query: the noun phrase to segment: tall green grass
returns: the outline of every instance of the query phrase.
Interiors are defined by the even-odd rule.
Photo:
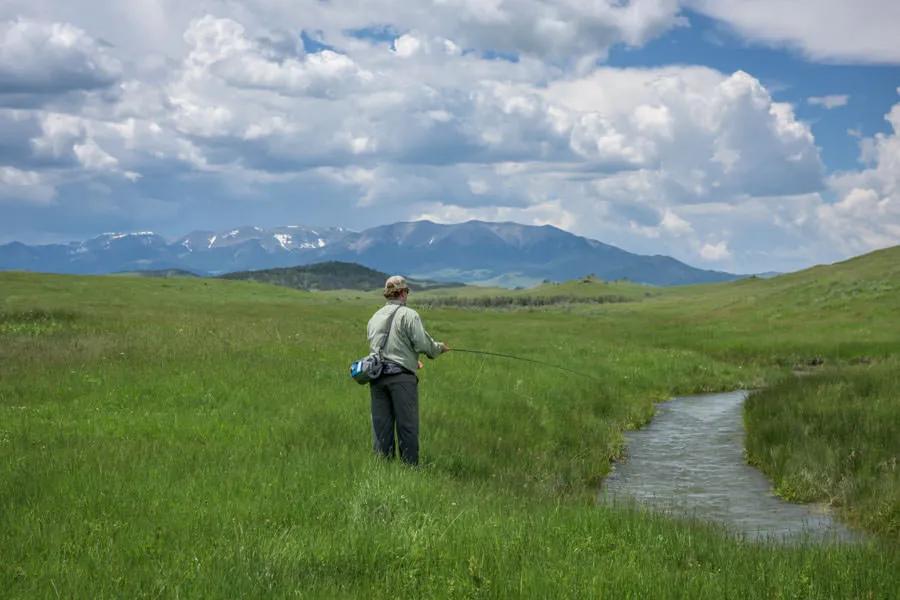
[[[773,478],[777,493],[789,500],[802,502],[821,501],[837,508],[851,522],[900,542],[900,471],[897,464],[900,448],[900,365],[894,361],[882,364],[841,369],[803,378],[791,378],[751,396],[747,403],[745,417],[749,434],[746,443],[749,460]]]
[[[716,287],[686,303],[676,290],[641,302],[565,310],[504,311],[422,310],[429,331],[452,346],[482,348],[554,362],[595,375],[601,383],[542,368],[454,353],[427,364],[421,375],[422,469],[412,470],[371,457],[367,391],[348,380],[347,362],[365,351],[364,325],[380,301],[373,295],[314,294],[243,282],[0,274],[0,323],[13,323],[0,332],[0,585],[8,597],[348,597],[888,597],[899,586],[897,544],[877,537],[861,545],[784,547],[737,540],[716,527],[594,504],[597,483],[622,448],[622,433],[651,419],[654,401],[674,394],[761,386],[786,374],[782,361],[808,354],[844,361],[830,344],[881,340],[895,325],[883,318],[861,339],[838,326],[824,345],[781,330],[779,344],[751,343],[760,326],[751,312],[716,314]],[[796,323],[781,329],[806,331]]]

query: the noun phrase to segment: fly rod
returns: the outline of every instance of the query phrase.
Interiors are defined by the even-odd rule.
[[[596,381],[600,381],[600,379],[592,375],[579,372],[563,366],[547,363],[543,361],[532,359],[506,354],[479,350],[451,348],[451,352],[459,352],[499,357],[533,363],[552,368],[568,372],[573,374],[592,379]]]

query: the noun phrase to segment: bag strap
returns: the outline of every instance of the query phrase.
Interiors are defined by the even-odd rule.
[[[379,355],[381,355],[386,347],[388,341],[390,336],[393,321],[395,316],[402,306],[403,305],[399,305],[393,312],[390,317],[387,324],[386,333],[383,341],[378,350]]]

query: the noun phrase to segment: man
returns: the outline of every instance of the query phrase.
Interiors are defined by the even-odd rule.
[[[384,369],[381,376],[370,384],[372,423],[375,452],[384,457],[393,458],[395,454],[395,427],[399,445],[400,459],[408,464],[417,465],[419,452],[418,435],[419,422],[417,378],[415,371],[423,366],[418,357],[421,352],[433,359],[450,349],[446,344],[434,340],[426,331],[417,312],[405,305],[410,291],[403,276],[391,276],[386,281],[383,293],[388,302],[372,316],[368,323],[367,332],[370,348],[375,353],[383,342],[390,321],[390,333],[383,351]]]

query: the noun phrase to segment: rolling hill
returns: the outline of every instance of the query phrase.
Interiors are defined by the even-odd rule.
[[[302,266],[230,273],[219,277],[224,279],[245,280],[259,282],[306,290],[334,290],[338,289],[365,290],[377,289],[383,286],[388,274],[354,263],[331,261]],[[459,287],[464,284],[412,279],[407,281],[413,290],[420,290],[451,287]]]

